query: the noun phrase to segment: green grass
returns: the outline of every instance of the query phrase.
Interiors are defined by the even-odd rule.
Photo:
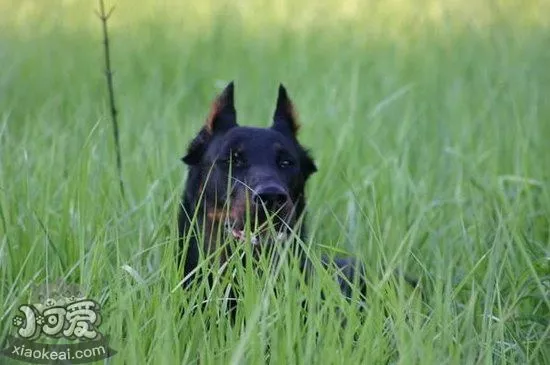
[[[550,36],[550,4],[546,1],[376,1],[166,2],[118,0],[110,25],[127,202],[120,198],[104,78],[100,22],[94,15],[95,1],[0,1],[0,327],[0,340],[12,332],[11,320],[20,304],[28,299],[30,285],[62,276],[80,285],[103,305],[101,330],[118,352],[111,364],[257,364],[269,358],[271,363],[467,364],[550,363]],[[210,101],[226,81],[236,80],[236,101],[241,124],[268,126],[279,81],[285,83],[301,115],[301,141],[312,150],[320,171],[308,183],[310,240],[314,260],[323,251],[339,250],[359,255],[368,266],[371,287],[364,319],[339,297],[329,278],[322,274],[311,287],[296,286],[296,269],[292,264],[282,267],[278,278],[257,276],[248,268],[239,268],[244,294],[238,325],[233,328],[214,304],[203,315],[178,314],[181,306],[194,306],[202,298],[176,289],[181,277],[174,262],[176,212],[186,173],[179,158],[207,115]],[[426,295],[424,304],[412,299],[410,291],[387,275],[396,267],[421,278]],[[322,287],[329,298],[301,324],[298,302],[305,296],[316,303]],[[336,307],[348,317],[348,327],[342,331]],[[219,284],[210,295],[212,302],[221,296]],[[272,287],[283,288],[284,295],[274,298]]]

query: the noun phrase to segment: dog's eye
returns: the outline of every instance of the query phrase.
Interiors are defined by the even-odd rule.
[[[281,168],[287,168],[292,166],[293,165],[293,161],[287,158],[280,158],[278,164]]]
[[[231,155],[230,156],[226,161],[234,167],[242,167],[245,163],[244,157],[242,153],[238,151],[232,151]]]

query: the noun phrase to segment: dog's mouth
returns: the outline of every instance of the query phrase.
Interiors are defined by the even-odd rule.
[[[245,229],[244,224],[239,220],[233,221],[229,219],[225,219],[225,230],[229,236],[240,242],[246,242],[248,238],[253,246],[258,246],[264,243],[282,242],[289,238],[290,234],[288,226],[284,223],[271,225],[271,227],[265,222],[259,225],[253,229],[252,226],[249,230]]]

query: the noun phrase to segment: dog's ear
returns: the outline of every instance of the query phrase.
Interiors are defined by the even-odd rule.
[[[284,86],[281,83],[279,86],[278,96],[277,100],[276,107],[273,118],[273,124],[271,128],[289,136],[295,137],[300,127],[297,118],[297,114]]]
[[[237,112],[235,111],[234,89],[234,84],[232,80],[225,88],[212,104],[208,117],[204,126],[207,132],[213,135],[220,132],[225,132],[230,129],[237,126]]]
[[[181,160],[188,165],[195,165],[200,163],[202,157],[211,138],[216,134],[225,132],[233,127],[237,126],[236,117],[236,112],[234,104],[234,83],[230,82],[213,102],[210,113],[206,121],[204,126],[188,147],[187,153]]]
[[[205,128],[208,133],[212,135],[220,132],[224,132],[236,126],[237,126],[236,117],[236,112],[234,104],[234,83],[232,80],[215,100],[212,105],[210,113],[206,121]]]
[[[284,86],[280,83],[279,88],[275,112],[273,118],[273,124],[271,128],[293,138],[295,138],[300,127],[298,122],[297,113],[292,103]],[[305,179],[317,171],[316,165],[313,159],[308,152],[300,146],[300,163],[303,175]]]

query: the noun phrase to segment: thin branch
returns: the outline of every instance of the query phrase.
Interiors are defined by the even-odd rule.
[[[113,6],[106,14],[105,9],[104,0],[98,0],[99,4],[99,12],[96,12],[102,23],[104,51],[105,55],[105,72],[109,96],[110,110],[112,119],[116,158],[116,164],[119,180],[120,189],[123,199],[125,199],[125,190],[122,172],[121,152],[119,139],[118,112],[116,108],[113,81],[113,72],[111,66],[111,60],[109,42],[107,22],[114,10]]]

